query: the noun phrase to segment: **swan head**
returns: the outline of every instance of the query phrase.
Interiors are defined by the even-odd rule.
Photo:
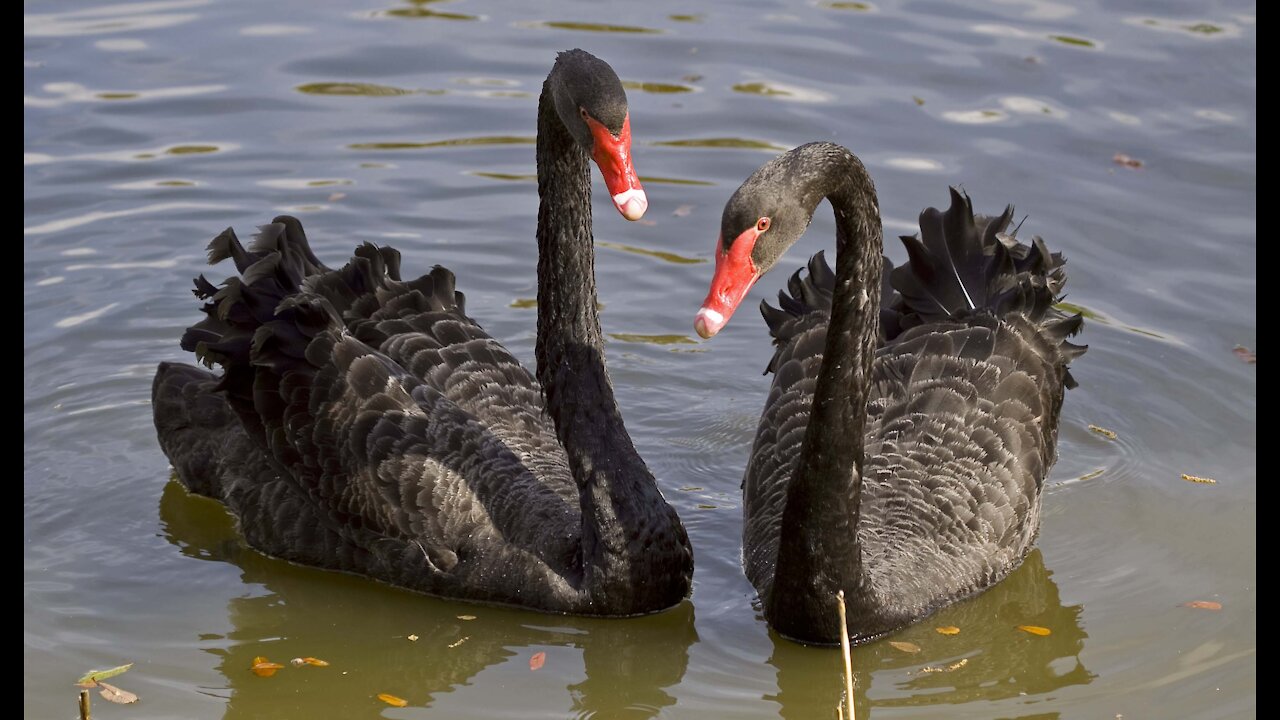
[[[582,50],[572,50],[560,54],[548,80],[559,118],[576,142],[592,159],[600,170],[613,203],[623,217],[629,220],[639,220],[648,208],[647,198],[633,165],[631,150],[631,133],[627,100],[624,88],[613,69],[605,62]]]
[[[806,230],[820,196],[812,198],[795,185],[804,168],[796,166],[792,154],[788,153],[764,165],[742,184],[725,206],[715,252],[715,268],[709,291],[694,321],[694,329],[703,339],[713,337],[726,325],[753,285],[773,267],[786,250],[800,238]]]

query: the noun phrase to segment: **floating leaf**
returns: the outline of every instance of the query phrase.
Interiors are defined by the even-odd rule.
[[[960,628],[953,626],[942,626],[935,628],[939,634],[948,635],[956,635],[961,632]]]
[[[1182,473],[1181,478],[1186,481],[1201,484],[1217,484],[1216,480],[1211,478],[1192,475],[1186,473]]]
[[[546,656],[546,652],[536,652],[530,658],[529,663],[529,667],[531,671],[539,670],[545,664]]]
[[[911,97],[917,106],[923,106],[925,103],[925,101],[922,97],[916,96]]]
[[[1144,165],[1143,161],[1123,153],[1116,153],[1113,157],[1113,162],[1124,167],[1136,169],[1142,168]]]
[[[1088,429],[1093,432],[1109,439],[1114,440],[1118,438],[1117,434],[1113,431],[1093,424],[1089,424]]]
[[[296,667],[307,665],[318,667],[326,667],[330,665],[329,662],[313,657],[299,657],[291,660],[291,664]]]
[[[1233,348],[1233,354],[1244,363],[1251,364],[1256,364],[1256,353],[1241,345],[1238,345]]]
[[[1221,610],[1223,606],[1220,602],[1200,600],[1184,603],[1183,606],[1188,608],[1210,610],[1216,611]]]
[[[1039,636],[1047,636],[1051,634],[1051,630],[1045,627],[1032,625],[1020,625],[1016,628],[1028,633]]]
[[[458,647],[468,640],[470,636],[463,636],[456,641],[448,645],[448,648],[453,649]]]
[[[900,651],[913,654],[921,652],[921,647],[917,644],[905,641],[889,641],[889,645]]]
[[[383,702],[394,707],[402,708],[408,706],[408,701],[397,696],[386,693],[378,693],[377,698]]]
[[[419,638],[419,636],[415,634],[411,634],[407,636],[407,638],[410,642],[416,642]]]
[[[133,663],[127,664],[104,670],[94,670],[87,673],[78,680],[76,684],[88,687],[95,687],[101,680],[109,678],[125,673],[132,667]]]
[[[105,699],[111,702],[119,704],[130,704],[138,701],[139,697],[135,694],[104,682],[98,681],[100,695]]]
[[[251,666],[252,672],[261,677],[272,677],[278,670],[284,668],[281,664],[268,661],[263,655],[255,657]]]
[[[470,621],[475,620],[477,616],[473,615],[465,614],[467,615],[461,615],[457,616],[457,619],[465,621]]]
[[[932,666],[921,668],[920,672],[925,673],[931,673],[952,672],[965,666],[968,662],[968,658],[965,658],[944,667]]]

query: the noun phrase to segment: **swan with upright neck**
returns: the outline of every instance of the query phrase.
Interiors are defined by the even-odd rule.
[[[326,269],[313,254],[297,220],[280,216],[246,249],[229,229],[210,244],[210,261],[232,258],[240,274],[217,288],[202,277],[195,282],[207,318],[187,330],[181,345],[206,363],[222,366],[222,377],[188,366],[162,362],[153,385],[154,419],[161,445],[187,489],[224,502],[251,546],[267,554],[308,565],[354,573],[433,595],[559,613],[624,617],[671,608],[689,595],[693,558],[685,530],[632,443],[622,420],[604,362],[594,274],[589,160],[596,161],[619,213],[635,221],[648,205],[630,157],[630,123],[625,93],[612,67],[583,50],[561,52],[544,85],[538,106],[538,325],[536,378],[467,315],[452,273],[440,267],[415,280],[402,281],[397,251],[364,244],[342,269]]]
[[[836,266],[833,273],[820,253],[791,278],[777,308],[761,305],[777,349],[768,369],[774,376],[744,478],[744,569],[760,595],[768,623],[784,636],[818,645],[841,641],[836,594],[845,593],[850,639],[857,643],[879,637],[1000,581],[1021,563],[1038,533],[1043,484],[1054,461],[1058,421],[1065,388],[1074,384],[1066,364],[1085,350],[1065,340],[1082,326],[1080,315],[1067,316],[1053,308],[1065,280],[1062,256],[1050,253],[1039,238],[1022,245],[1008,230],[1013,208],[996,217],[974,216],[968,197],[953,189],[950,209],[922,212],[920,237],[903,237],[910,262],[895,270],[882,255],[881,223],[874,183],[858,158],[840,145],[822,142],[801,146],[765,164],[746,180],[724,207],[711,289],[695,319],[695,330],[706,339],[720,331],[754,284],[805,231],[817,206],[826,197],[836,213]]]

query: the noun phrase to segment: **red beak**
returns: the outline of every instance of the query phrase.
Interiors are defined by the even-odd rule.
[[[723,238],[718,238],[715,259],[715,270],[709,293],[696,316],[694,326],[696,332],[703,338],[710,338],[722,329],[759,277],[756,267],[751,259],[751,255],[760,233],[754,227],[740,234],[726,253],[723,248]]]
[[[616,207],[625,218],[632,221],[640,219],[647,209],[647,198],[632,164],[631,155],[631,134],[628,114],[618,135],[613,135],[603,124],[591,117],[585,119],[594,140],[592,155],[602,174],[609,192]]]

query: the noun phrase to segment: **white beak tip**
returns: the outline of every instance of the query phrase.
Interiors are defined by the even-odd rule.
[[[720,331],[726,323],[726,318],[716,310],[705,308],[700,309],[695,318],[694,328],[698,335],[704,339],[708,339],[712,337]]]
[[[613,201],[621,214],[628,220],[633,221],[641,219],[647,210],[648,204],[646,195],[642,189],[633,188],[612,196]]]

